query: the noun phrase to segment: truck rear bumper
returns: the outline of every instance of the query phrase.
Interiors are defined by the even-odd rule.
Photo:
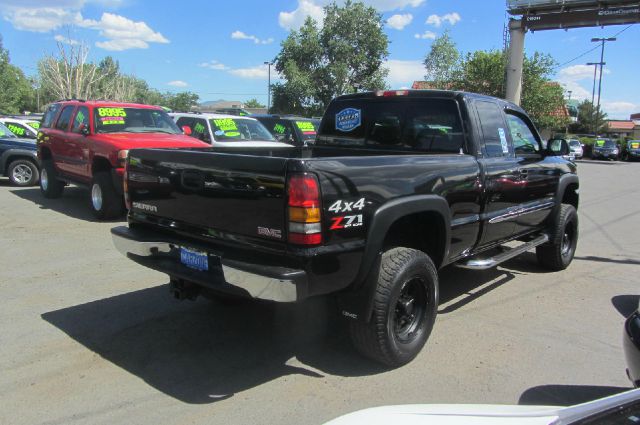
[[[298,300],[300,292],[299,287],[306,287],[308,283],[306,271],[277,266],[252,264],[224,257],[199,244],[185,243],[178,240],[170,240],[164,237],[159,238],[150,232],[141,231],[122,226],[110,229],[115,247],[124,255],[135,262],[148,267],[211,289],[225,291],[225,286],[234,287],[229,289],[239,289],[241,293],[249,297],[280,302],[293,302]],[[219,265],[213,263],[208,271],[194,270],[180,263],[180,247],[186,247],[206,252],[211,260],[219,260]]]

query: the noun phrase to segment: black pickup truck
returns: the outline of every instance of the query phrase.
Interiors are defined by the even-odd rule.
[[[533,123],[519,106],[495,98],[463,92],[399,90],[352,94],[333,99],[322,120],[314,147],[271,150],[258,148],[229,152],[183,149],[131,149],[126,166],[126,200],[129,206],[128,227],[114,227],[112,234],[116,247],[132,261],[169,274],[173,293],[178,298],[237,295],[290,303],[325,294],[337,296],[342,315],[349,319],[353,343],[361,353],[389,366],[400,366],[414,359],[426,341],[435,321],[439,295],[438,269],[451,264],[474,269],[486,269],[535,247],[539,264],[554,271],[565,269],[573,259],[578,237],[578,178],[575,164],[562,158],[569,150],[564,140],[545,151]],[[499,249],[507,241],[514,247]]]

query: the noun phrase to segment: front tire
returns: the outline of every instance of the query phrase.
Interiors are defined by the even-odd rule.
[[[428,339],[436,318],[438,302],[438,278],[435,266],[429,257],[424,253],[414,249],[401,247],[390,249],[383,253],[376,279],[373,313],[369,322],[353,321],[350,328],[351,337],[356,349],[365,356],[390,367],[397,367],[407,364],[417,356]]]
[[[551,230],[551,240],[547,243],[536,248],[536,253],[539,265],[553,271],[558,271],[566,269],[573,259],[576,250],[579,232],[577,211],[572,205],[562,204],[559,213]]]
[[[116,192],[110,174],[103,172],[97,172],[94,176],[90,189],[90,206],[93,213],[96,218],[102,220],[117,218],[123,214],[124,210],[123,198]]]
[[[41,192],[45,198],[53,199],[58,198],[62,195],[64,188],[64,183],[58,180],[56,171],[53,162],[50,160],[43,160],[42,167],[40,173],[40,186]]]
[[[38,167],[32,161],[25,159],[19,159],[10,163],[7,174],[12,185],[23,187],[36,185],[40,177]]]

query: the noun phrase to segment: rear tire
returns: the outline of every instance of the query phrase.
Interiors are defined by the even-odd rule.
[[[64,188],[64,183],[57,179],[57,174],[53,162],[50,160],[44,160],[42,163],[42,167],[40,173],[40,186],[41,192],[45,198],[53,199],[58,198],[62,195]]]
[[[438,278],[436,269],[430,258],[424,253],[414,249],[401,247],[390,249],[383,253],[378,272],[375,277],[377,279],[374,296],[374,304],[372,316],[369,322],[353,321],[350,327],[351,338],[356,349],[365,356],[390,367],[397,367],[407,364],[416,357],[426,343],[435,322],[438,303]]]
[[[39,179],[39,172],[38,168],[34,162],[27,159],[19,159],[10,163],[7,172],[11,184],[22,187],[32,186],[37,184]]]
[[[536,248],[536,253],[538,262],[541,266],[553,271],[558,271],[566,269],[572,261],[576,250],[579,232],[577,211],[572,205],[562,204],[559,213],[551,230],[551,240],[547,243]]]
[[[98,219],[103,220],[116,218],[120,216],[124,213],[124,202],[122,197],[117,192],[113,184],[110,174],[105,172],[97,172],[94,176],[90,189],[90,194],[89,203],[94,216]]]

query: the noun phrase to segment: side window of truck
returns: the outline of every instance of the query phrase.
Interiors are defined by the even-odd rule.
[[[64,107],[56,123],[55,128],[62,131],[66,131],[68,130],[71,117],[74,108],[73,104],[68,106]]]
[[[505,125],[502,112],[499,106],[493,102],[483,101],[476,101],[475,103],[481,125],[483,136],[484,152],[487,157],[496,157],[509,156],[509,146],[506,135]]]
[[[192,131],[192,136],[193,134],[193,119],[189,117],[181,117],[176,121],[176,125],[181,129],[185,126],[189,127]]]
[[[83,106],[84,107],[79,107],[74,119],[71,131],[75,133],[80,133],[81,125],[85,128],[89,128],[89,113],[88,108]]]
[[[540,148],[538,141],[528,123],[518,116],[511,113],[507,113],[506,116],[509,129],[514,148],[515,155],[535,154],[540,152]]]
[[[207,121],[204,119],[193,119],[192,135],[202,141],[211,142],[209,134],[209,130],[207,125]]]

